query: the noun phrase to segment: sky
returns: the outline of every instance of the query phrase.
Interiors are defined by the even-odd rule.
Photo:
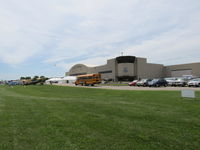
[[[44,75],[48,77],[62,77],[74,65],[80,63],[90,66],[105,65],[107,60],[122,55],[130,55],[147,58],[147,61],[151,63],[160,63],[166,65],[200,62],[200,0],[104,0],[12,0],[0,0],[0,80],[17,79],[23,76],[39,76]]]

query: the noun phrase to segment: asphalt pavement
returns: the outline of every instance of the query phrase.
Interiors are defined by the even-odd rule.
[[[189,90],[200,91],[200,87],[145,87],[129,86],[112,86],[108,85],[110,86],[103,85],[87,86],[75,86],[74,84],[68,85],[70,84],[66,84],[61,86],[70,86],[77,87],[92,88],[106,89],[121,90],[140,90],[149,91],[147,90],[152,91],[179,91],[189,89]]]

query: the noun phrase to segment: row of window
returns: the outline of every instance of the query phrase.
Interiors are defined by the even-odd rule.
[[[100,74],[112,73],[112,70],[107,70],[109,71],[102,71],[97,73],[101,73]]]
[[[78,73],[76,74],[70,74],[70,76],[75,76],[82,75],[86,75],[88,73]]]
[[[80,80],[91,79],[99,79],[99,77],[87,76],[89,77],[81,77],[77,78]]]
[[[107,70],[109,71],[101,71],[97,73],[102,74],[112,73],[112,70]],[[88,73],[78,73],[76,74],[69,74],[72,76],[84,75]],[[83,78],[85,78],[84,76]],[[87,78],[87,77],[86,76],[86,78]]]

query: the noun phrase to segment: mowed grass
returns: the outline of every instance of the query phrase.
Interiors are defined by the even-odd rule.
[[[174,91],[127,91],[111,90],[71,87],[47,86],[16,86],[14,87],[0,86],[0,149],[3,150],[190,150],[197,150],[200,146],[200,94],[198,91],[196,99],[180,98],[180,92]]]

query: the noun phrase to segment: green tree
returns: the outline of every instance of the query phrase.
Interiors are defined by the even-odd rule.
[[[24,77],[20,77],[20,81],[21,80],[27,79]]]
[[[32,80],[33,81],[39,80],[38,79],[39,77],[38,76],[34,76]]]
[[[44,81],[48,80],[48,78],[44,76],[40,76],[40,81],[42,82],[46,82]]]
[[[27,80],[31,79],[31,77],[25,77],[26,81]]]

